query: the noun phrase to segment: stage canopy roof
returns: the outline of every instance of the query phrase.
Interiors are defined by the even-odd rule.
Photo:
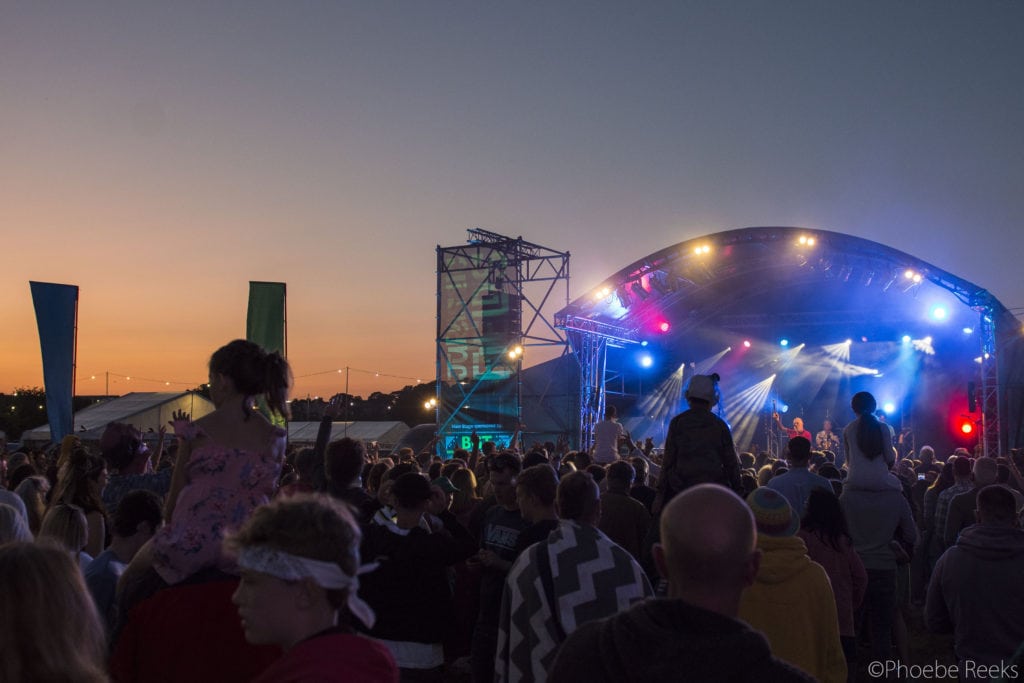
[[[634,433],[663,439],[668,418],[680,409],[680,388],[690,374],[716,372],[722,376],[723,405],[742,449],[766,438],[760,430],[771,405],[790,410],[783,422],[800,415],[814,432],[827,416],[840,427],[850,420],[849,399],[854,391],[870,390],[882,405],[891,405],[890,422],[914,434],[917,441],[951,448],[979,438],[980,428],[971,435],[955,434],[965,416],[973,416],[980,425],[980,410],[969,411],[968,383],[981,391],[984,354],[999,357],[1000,413],[1005,444],[1016,445],[1020,428],[1019,372],[1020,322],[988,291],[916,257],[875,242],[835,232],[787,227],[756,227],[721,232],[675,244],[624,267],[556,314],[556,325],[570,331],[570,339],[596,335],[608,341],[605,388],[608,401],[627,406]]]

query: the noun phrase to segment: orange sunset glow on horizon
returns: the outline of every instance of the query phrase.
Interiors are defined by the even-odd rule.
[[[295,378],[292,397],[327,396],[346,390],[362,397],[436,379],[437,246],[465,244],[467,229],[479,227],[572,254],[570,298],[582,296],[621,268],[672,244],[746,226],[803,226],[854,235],[906,252],[987,289],[1011,310],[1024,310],[1020,263],[1024,140],[1015,112],[1024,111],[1018,66],[1024,62],[1024,3],[975,6],[943,0],[922,8],[891,3],[834,7],[753,3],[728,11],[713,3],[660,3],[638,10],[627,3],[597,3],[581,24],[579,6],[568,4],[325,3],[305,5],[254,0],[244,3],[20,3],[5,9],[0,31],[3,143],[0,165],[0,393],[44,384],[30,280],[79,286],[76,393],[122,393],[189,389],[205,381],[210,353],[245,333],[249,281],[286,282],[288,356]],[[526,366],[543,360],[527,351]]]

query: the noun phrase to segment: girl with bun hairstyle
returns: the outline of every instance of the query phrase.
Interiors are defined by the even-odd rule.
[[[121,582],[127,595],[122,601],[123,610],[164,586],[178,584],[201,570],[214,569],[231,574],[238,573],[233,561],[222,556],[221,545],[225,532],[239,528],[257,507],[268,502],[275,493],[286,451],[286,430],[275,426],[255,408],[256,400],[261,397],[272,412],[286,417],[291,374],[287,361],[277,352],[268,353],[256,343],[237,339],[214,352],[209,362],[209,388],[215,410],[193,423],[181,414],[171,423],[180,442],[165,508],[165,524],[136,556]]]

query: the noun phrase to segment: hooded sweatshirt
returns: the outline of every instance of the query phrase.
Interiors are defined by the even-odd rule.
[[[781,683],[813,680],[809,675],[773,657],[764,637],[740,621],[687,603],[678,599],[661,598],[644,601],[613,617],[584,624],[570,635],[560,650],[549,677],[552,683],[601,682],[698,681],[702,683]]]
[[[1021,588],[1021,578],[1024,574],[1024,531],[1007,526],[976,524],[962,530],[956,544],[947,550],[937,562],[928,588],[925,617],[929,629],[938,632],[954,631],[955,650],[960,661],[969,660],[988,665],[1008,661],[1024,638],[1024,592]]]
[[[847,667],[840,640],[836,604],[827,573],[820,565],[810,560],[804,541],[797,536],[777,537],[758,534],[757,545],[764,552],[756,581],[743,593],[738,617],[765,634],[775,656],[809,673],[824,683],[847,681]]]

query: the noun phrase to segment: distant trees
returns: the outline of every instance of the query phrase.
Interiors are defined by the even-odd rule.
[[[335,406],[337,421],[400,421],[410,426],[434,421],[434,412],[424,408],[424,403],[434,396],[435,389],[433,384],[408,385],[400,390],[389,392],[373,392],[368,398],[340,393],[325,401],[322,397],[294,399],[291,404],[292,421],[319,421],[331,406]],[[45,390],[38,387],[20,387],[11,394],[0,393],[0,430],[5,432],[9,441],[19,441],[23,432],[48,423]],[[74,397],[73,409],[77,411],[95,402],[95,397]],[[209,387],[204,384],[191,390],[209,399]]]
[[[400,390],[387,393],[374,391],[368,398],[340,393],[333,396],[326,400],[320,397],[295,398],[290,404],[293,421],[320,421],[327,411],[333,409],[336,421],[399,421],[411,426],[434,421],[434,412],[424,409],[424,403],[434,396],[434,385],[430,384],[408,385]]]
[[[11,394],[0,393],[0,430],[5,432],[9,441],[19,441],[23,432],[48,423],[48,415],[46,407],[46,397],[44,389],[37,387],[19,387]],[[87,397],[74,397],[72,404],[75,411],[90,405],[94,400]]]

